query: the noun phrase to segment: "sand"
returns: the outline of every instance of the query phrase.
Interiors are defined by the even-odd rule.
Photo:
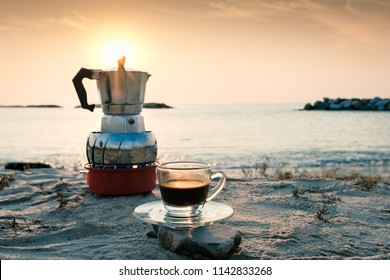
[[[226,187],[215,200],[232,206],[235,211],[234,217],[220,223],[238,230],[243,234],[239,250],[230,259],[390,259],[390,181],[383,180],[370,185],[355,180],[311,179],[302,179],[280,180],[269,178],[237,179],[230,178]],[[189,257],[170,252],[160,247],[156,238],[151,237],[152,226],[138,220],[132,216],[134,208],[144,203],[160,199],[158,187],[151,193],[129,196],[105,197],[89,193],[83,173],[64,169],[32,169],[25,171],[0,170],[0,175],[11,175],[15,180],[4,185],[0,193],[0,259],[136,259],[140,260],[173,259],[191,259]]]

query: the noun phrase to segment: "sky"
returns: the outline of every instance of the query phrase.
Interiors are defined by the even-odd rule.
[[[0,0],[0,105],[56,104],[66,107],[77,106],[79,102],[71,80],[81,67],[92,69],[104,69],[116,66],[116,57],[126,55],[126,66],[150,73],[146,89],[145,102],[163,102],[171,105],[190,104],[283,103],[307,103],[325,98],[371,98],[377,96],[390,99],[390,0],[384,0],[202,0],[149,0],[141,1],[125,0],[95,1],[89,0]],[[100,103],[95,81],[84,79],[90,102]]]

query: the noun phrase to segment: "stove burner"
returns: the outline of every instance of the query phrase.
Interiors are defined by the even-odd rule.
[[[149,163],[129,164],[124,164],[106,165],[92,164],[88,163],[84,165],[84,168],[87,169],[93,168],[100,169],[136,169],[148,167],[156,167],[160,164],[157,162],[151,162],[153,163]]]

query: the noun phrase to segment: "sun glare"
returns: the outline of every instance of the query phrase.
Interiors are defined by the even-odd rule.
[[[130,43],[117,41],[110,41],[103,45],[102,52],[101,56],[102,55],[101,59],[104,67],[109,68],[116,67],[117,65],[117,60],[123,56],[127,57],[126,58],[126,62],[125,66],[130,67],[130,69],[133,62],[134,64],[135,54],[134,50],[132,47]]]

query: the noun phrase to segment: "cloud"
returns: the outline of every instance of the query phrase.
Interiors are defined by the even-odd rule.
[[[69,15],[67,15],[61,18],[54,18],[46,19],[46,22],[48,22],[52,24],[62,25],[62,26],[74,28],[85,31],[85,30],[89,30],[92,23],[86,17],[82,16],[79,12],[75,11],[74,11]]]
[[[9,15],[5,15],[7,16],[3,16],[0,20],[0,31],[3,35],[8,36],[12,38],[19,39],[23,38],[23,31],[28,30],[40,30],[45,27],[43,23],[36,20],[32,20],[17,16]]]
[[[13,30],[34,29],[39,29],[43,27],[44,26],[40,23],[36,21],[32,20],[27,20],[21,17],[13,16],[5,16],[0,22],[0,30]]]
[[[371,48],[373,47],[386,48],[390,47],[390,7],[383,6],[382,3],[378,3],[362,0],[357,1],[347,0],[344,6],[337,9],[334,7],[326,7],[325,13],[316,13],[309,15],[313,21],[326,27],[332,32],[332,36],[338,41],[340,47],[347,47],[352,44],[356,47],[359,46],[363,48]]]
[[[15,38],[23,38],[26,32],[32,31],[43,30],[50,28],[53,24],[85,31],[90,29],[92,22],[90,21],[79,13],[75,11],[68,15],[58,19],[52,18],[45,19],[39,18],[33,18],[10,15],[8,15],[0,19],[0,32],[1,32]]]
[[[239,5],[236,5],[234,1],[218,1],[216,2],[210,2],[209,6],[215,9],[212,13],[211,12],[212,16],[232,18],[241,17],[252,17],[255,15],[252,10],[244,9],[246,8]]]
[[[274,1],[266,0],[244,0],[240,1],[228,0],[222,0],[220,1],[212,1],[209,5],[213,8],[219,10],[219,13],[215,13],[214,15],[218,15],[226,17],[250,17],[254,18],[259,17],[271,17],[277,15],[283,15],[294,14],[300,11],[308,11],[315,10],[321,8],[321,6],[308,0],[298,0],[292,1],[278,0]]]
[[[316,26],[318,30],[325,33],[333,41],[335,47],[360,46],[364,48],[376,47],[383,48],[390,47],[390,4],[384,0],[356,0],[334,1],[306,0],[235,0],[213,1],[209,3],[210,7],[214,10],[211,15],[216,16],[234,18],[247,18],[263,22],[289,24],[296,24]]]

